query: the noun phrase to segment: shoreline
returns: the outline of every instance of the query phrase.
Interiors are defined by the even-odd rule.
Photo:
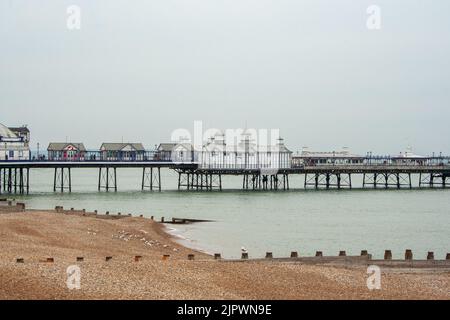
[[[7,299],[446,299],[450,299],[450,269],[409,268],[392,266],[382,269],[383,287],[379,290],[370,290],[366,287],[367,265],[328,263],[325,256],[321,264],[307,258],[287,259],[214,260],[209,254],[189,248],[179,243],[179,237],[169,232],[169,228],[147,218],[124,216],[106,216],[80,211],[57,212],[52,210],[3,211],[0,206],[0,239],[4,248],[0,253],[0,299]],[[81,288],[77,290],[68,290],[66,282],[67,277],[66,268],[75,264],[81,268]],[[15,261],[18,257],[24,260],[20,263]],[[77,257],[84,257],[83,261],[77,261]]]
[[[194,241],[193,240],[183,236],[180,233],[180,229],[175,228],[164,225],[165,226],[162,226],[164,231],[170,235],[173,236],[173,241],[189,249],[206,254],[212,256],[217,252],[211,252],[204,249],[200,246],[193,245]]]

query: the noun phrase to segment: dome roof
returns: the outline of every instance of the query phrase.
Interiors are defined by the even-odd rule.
[[[0,123],[0,137],[7,138],[17,138],[17,136],[8,128]]]

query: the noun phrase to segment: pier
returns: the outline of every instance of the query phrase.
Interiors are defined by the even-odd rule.
[[[100,158],[87,157],[83,160],[54,161],[50,160],[0,161],[0,194],[30,194],[30,170],[49,169],[54,169],[53,186],[53,192],[72,192],[72,177],[74,169],[85,168],[93,168],[98,170],[98,191],[115,192],[119,190],[119,182],[117,178],[117,171],[126,168],[138,168],[142,170],[142,178],[135,183],[143,191],[161,191],[161,170],[173,170],[178,173],[178,180],[177,189],[189,191],[220,191],[224,189],[223,176],[238,176],[242,178],[242,190],[250,191],[265,190],[288,190],[292,188],[319,189],[350,189],[354,188],[397,189],[418,187],[423,188],[447,188],[450,184],[450,165],[442,163],[450,159],[446,157],[430,157],[425,161],[420,163],[398,164],[389,157],[368,157],[356,164],[332,164],[298,165],[292,164],[284,168],[268,168],[258,164],[238,165],[204,165],[196,161],[175,162],[169,159],[162,159],[156,153],[152,153],[152,157],[142,160],[113,160],[107,161]],[[302,186],[289,184],[292,175],[304,175],[304,182]],[[362,185],[355,186],[352,179],[356,175],[362,176]],[[418,178],[419,183],[416,187],[412,182],[412,175]]]
[[[73,161],[58,161],[42,160],[36,161],[31,160],[27,161],[0,161],[0,193],[27,194],[30,192],[30,171],[42,169],[54,169],[53,182],[53,192],[72,192],[72,179],[73,169],[86,168],[93,168],[98,170],[98,191],[118,191],[117,170],[125,168],[138,168],[142,169],[142,173],[141,190],[157,190],[161,191],[161,175],[160,173],[162,168],[182,168],[195,166],[195,164],[179,164],[169,161],[155,161],[151,160],[145,161],[109,161],[95,160]]]

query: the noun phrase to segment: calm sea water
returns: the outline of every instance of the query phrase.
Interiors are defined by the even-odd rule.
[[[59,205],[81,209],[128,213],[167,218],[175,217],[209,219],[215,222],[175,226],[177,235],[185,238],[184,243],[211,253],[219,252],[226,257],[240,257],[241,246],[248,249],[250,257],[263,257],[266,251],[272,251],[275,256],[288,256],[292,250],[302,255],[313,255],[317,249],[331,255],[337,254],[339,250],[346,250],[348,254],[359,254],[360,250],[366,249],[376,257],[382,257],[385,249],[392,249],[394,258],[402,258],[405,249],[412,249],[416,258],[425,258],[427,251],[434,251],[436,258],[443,258],[450,249],[450,189],[376,190],[303,190],[303,176],[290,177],[291,191],[257,192],[240,191],[241,177],[223,177],[224,188],[233,190],[207,192],[177,191],[177,174],[168,170],[162,170],[163,192],[140,192],[142,170],[133,169],[118,169],[118,192],[97,192],[97,171],[93,169],[76,169],[72,171],[73,190],[71,194],[53,193],[53,170],[31,170],[31,195],[14,198],[26,200],[28,207],[46,209]],[[353,186],[360,186],[360,181],[355,177]]]

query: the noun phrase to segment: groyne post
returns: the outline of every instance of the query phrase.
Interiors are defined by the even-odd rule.
[[[413,258],[413,254],[411,249],[406,249],[405,254],[405,260],[412,260]]]
[[[392,254],[391,250],[385,250],[384,259],[385,260],[392,260]]]

